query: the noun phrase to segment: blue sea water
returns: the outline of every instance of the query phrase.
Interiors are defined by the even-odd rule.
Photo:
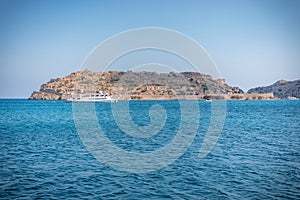
[[[135,199],[287,199],[300,199],[300,101],[227,101],[226,118],[223,129],[217,143],[209,154],[204,158],[200,160],[198,153],[209,126],[211,115],[211,103],[199,101],[200,111],[199,119],[200,123],[196,136],[186,152],[173,163],[166,167],[151,172],[139,174],[120,171],[108,165],[97,160],[85,147],[76,130],[72,110],[72,103],[59,101],[0,100],[0,199]],[[148,112],[152,105],[159,104],[166,109],[167,117],[165,125],[160,133],[147,140],[129,137],[118,128],[112,117],[110,103],[98,103],[94,105],[99,121],[108,138],[121,148],[127,151],[146,153],[162,147],[170,142],[176,133],[180,122],[180,107],[177,101],[130,101],[130,114],[133,121],[140,126],[145,126],[151,122]]]

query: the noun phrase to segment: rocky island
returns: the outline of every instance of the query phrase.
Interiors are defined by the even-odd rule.
[[[115,97],[121,100],[162,100],[185,99],[190,100],[213,99],[227,99],[225,100],[235,99],[239,100],[274,99],[275,97],[271,91],[257,93],[252,90],[248,93],[246,93],[238,87],[229,86],[225,81],[225,79],[219,79],[215,80],[209,75],[196,72],[184,72],[178,73],[172,72],[166,73],[144,72],[135,72],[131,71],[123,72],[118,71],[98,72],[94,72],[87,70],[83,70],[72,73],[65,77],[61,78],[52,79],[46,83],[41,85],[39,91],[34,91],[29,98],[32,100],[66,100],[73,95],[78,94],[94,93],[100,91],[106,92]]]
[[[275,97],[279,98],[280,99],[285,99],[289,97],[295,97],[299,99],[300,97],[300,80],[290,81],[283,80],[279,80],[273,84],[268,86],[252,88],[253,89],[248,90],[248,93],[273,93]]]

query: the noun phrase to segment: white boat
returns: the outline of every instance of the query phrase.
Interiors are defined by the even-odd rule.
[[[75,96],[70,97],[72,98],[67,99],[67,101],[78,102],[116,102],[119,100],[114,98],[113,98],[107,93],[103,93],[101,90],[99,93],[85,94],[79,94]]]
[[[207,102],[212,102],[212,99],[208,98],[204,100]]]
[[[298,100],[298,98],[292,96],[290,96],[286,98],[288,99],[286,100]]]

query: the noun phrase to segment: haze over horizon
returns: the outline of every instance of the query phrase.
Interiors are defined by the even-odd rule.
[[[28,98],[32,91],[39,89],[40,85],[54,78],[62,77],[79,70],[82,63],[89,53],[101,42],[111,36],[130,29],[146,27],[158,27],[172,29],[187,35],[203,46],[216,64],[221,75],[229,85],[239,87],[246,91],[253,87],[269,85],[281,79],[290,80],[300,79],[300,39],[300,1],[294,0],[286,1],[282,0],[224,1],[173,1],[169,0],[161,1],[156,0],[152,1],[106,1],[67,1],[3,0],[0,3],[0,72],[1,76],[0,84],[1,89],[0,98]],[[147,57],[137,56],[124,61],[127,65],[135,67],[137,57],[142,61]]]

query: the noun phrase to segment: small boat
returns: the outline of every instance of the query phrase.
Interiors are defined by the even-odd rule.
[[[298,98],[292,96],[290,96],[286,98],[288,99],[286,100],[298,100]]]
[[[107,93],[103,93],[101,90],[99,93],[85,94],[79,94],[76,96],[72,96],[71,98],[67,99],[67,101],[76,102],[116,102],[119,100],[114,98],[113,98]]]
[[[213,101],[211,100],[213,99],[208,98],[204,101],[209,102]]]

